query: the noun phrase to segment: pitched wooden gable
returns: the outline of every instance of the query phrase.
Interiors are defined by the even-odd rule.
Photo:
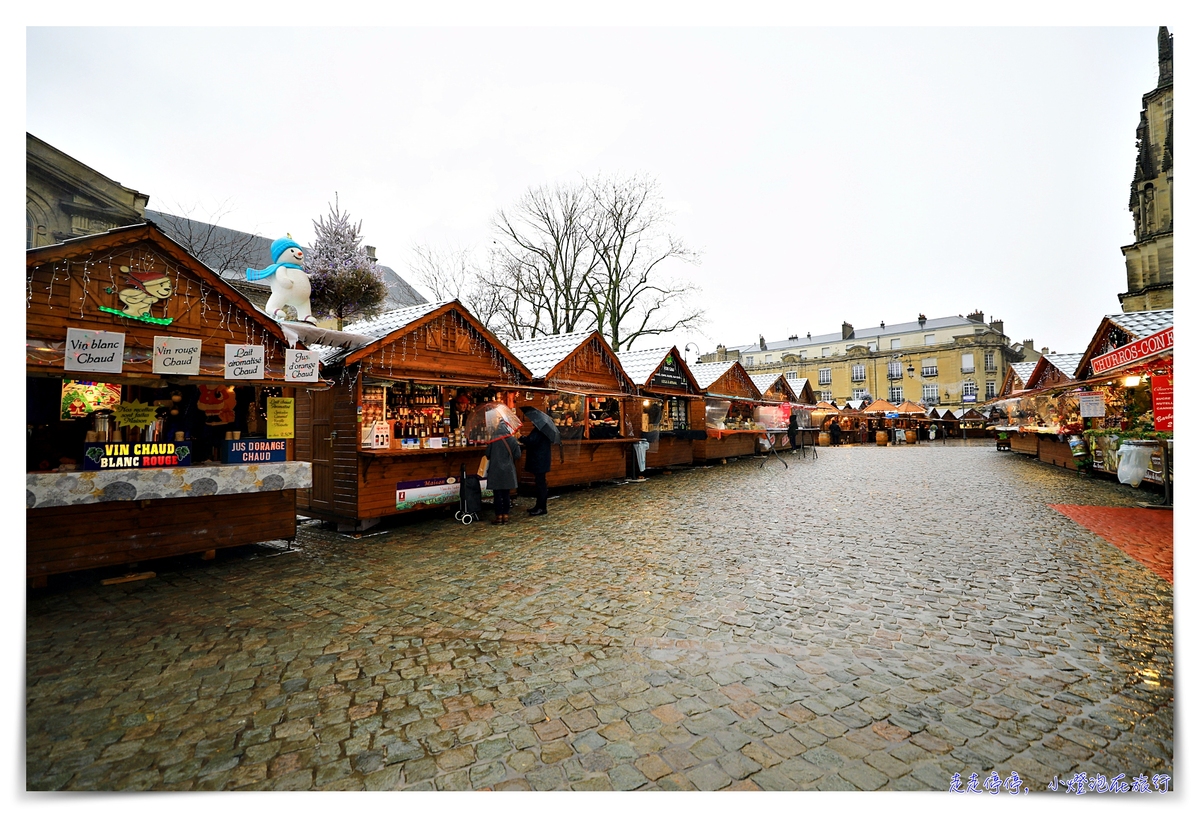
[[[713,395],[742,398],[749,400],[760,400],[763,396],[740,363],[734,363],[726,372],[710,385],[706,392]]]
[[[610,347],[598,332],[594,332],[550,369],[545,378],[546,385],[554,388],[579,392],[606,392],[622,394],[634,394],[635,388]]]
[[[529,370],[458,301],[450,301],[424,313],[420,308],[409,308],[417,317],[346,356],[345,364],[361,363],[365,371],[379,377],[447,379],[459,383],[527,383],[532,379]]]
[[[127,227],[27,251],[26,364],[31,371],[61,372],[67,328],[125,333],[125,354],[121,375],[153,375],[153,348],[156,335],[201,340],[201,377],[224,377],[225,344],[264,345],[266,380],[282,380],[286,340],[280,327],[217,275],[153,225],[146,224]]]

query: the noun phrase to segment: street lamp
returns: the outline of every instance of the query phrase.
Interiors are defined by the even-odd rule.
[[[907,373],[909,378],[913,378],[915,373],[915,369],[911,362],[907,369]]]
[[[700,352],[699,347],[693,342],[689,342],[685,344],[684,353],[686,359],[686,354],[689,348],[695,348],[696,356],[696,363],[701,363]]]

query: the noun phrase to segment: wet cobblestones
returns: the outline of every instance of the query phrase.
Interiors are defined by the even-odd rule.
[[[540,519],[516,512],[509,527],[463,526],[446,517],[402,524],[376,536],[353,540],[317,527],[304,527],[298,552],[280,554],[258,547],[223,552],[213,563],[173,562],[149,582],[114,586],[60,582],[30,595],[27,607],[27,786],[31,789],[660,789],[947,789],[952,773],[1018,772],[1032,790],[1076,774],[1173,774],[1173,590],[1170,584],[1046,504],[1129,505],[1146,495],[980,446],[823,449],[818,460],[789,457],[791,469],[753,459],[562,495]]]

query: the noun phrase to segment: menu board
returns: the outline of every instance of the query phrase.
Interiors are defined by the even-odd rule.
[[[267,400],[267,437],[275,439],[289,439],[294,438],[294,398],[270,397]]]
[[[1151,376],[1151,393],[1154,425],[1155,431],[1168,431],[1173,432],[1173,376]]]

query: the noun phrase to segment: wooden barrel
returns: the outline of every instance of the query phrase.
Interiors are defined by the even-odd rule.
[[[917,434],[915,430],[905,430],[905,439],[908,444],[915,444],[917,441]]]
[[[876,444],[880,446],[886,446],[888,441],[888,435],[886,431],[881,430],[876,432]]]
[[[818,436],[818,443],[820,446],[827,447],[831,445],[831,437],[829,432],[821,431]]]

